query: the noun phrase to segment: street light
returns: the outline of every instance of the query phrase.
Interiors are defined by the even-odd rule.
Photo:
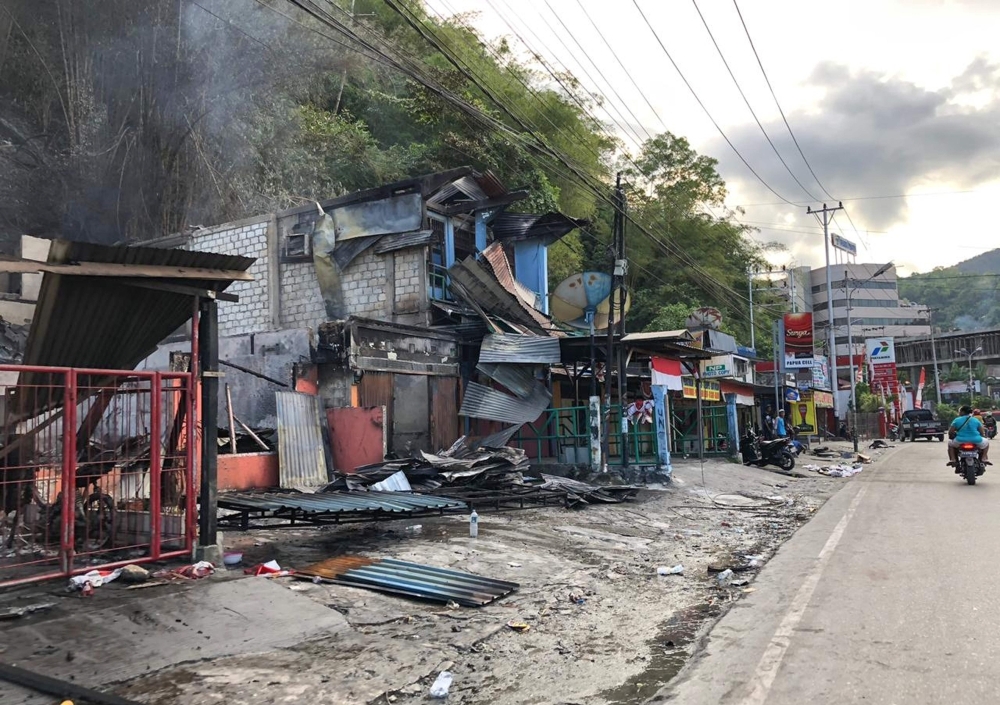
[[[955,350],[955,354],[963,356],[967,358],[969,366],[969,381],[970,403],[970,407],[974,407],[974,388],[973,377],[972,360],[973,356],[983,351],[982,345],[978,347],[970,353],[966,348]]]
[[[849,369],[851,393],[850,411],[853,413],[852,426],[853,445],[855,454],[859,451],[857,421],[856,377],[853,362],[854,354],[851,316],[852,308],[852,296],[862,285],[887,272],[894,265],[891,261],[878,269],[866,279],[859,282],[854,279],[854,286],[847,291],[847,317]],[[845,268],[845,288],[847,290],[848,272]]]

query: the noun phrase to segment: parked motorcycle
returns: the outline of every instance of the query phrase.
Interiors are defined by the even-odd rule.
[[[897,424],[890,424],[888,436],[890,441],[897,441],[899,438],[899,428]]]
[[[976,485],[976,479],[985,472],[985,465],[981,458],[981,452],[975,443],[961,443],[958,448],[958,457],[959,461],[956,469],[956,473],[962,475],[969,485]]]
[[[780,438],[772,440],[762,440],[754,433],[748,430],[741,441],[740,448],[744,464],[762,467],[769,464],[777,466],[786,471],[791,471],[795,465],[795,459],[791,444],[791,440],[787,438]]]

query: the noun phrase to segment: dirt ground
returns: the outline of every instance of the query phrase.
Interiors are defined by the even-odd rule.
[[[112,686],[115,693],[147,704],[270,703],[412,703],[428,701],[430,684],[442,669],[454,675],[448,702],[497,705],[521,703],[640,703],[658,691],[684,664],[700,634],[752,587],[756,568],[735,573],[734,584],[722,587],[709,567],[745,568],[749,556],[763,556],[763,562],[836,491],[852,480],[826,477],[800,468],[814,461],[801,458],[798,478],[717,460],[677,462],[671,485],[645,489],[631,502],[572,510],[548,508],[481,516],[479,537],[469,539],[467,516],[316,529],[259,531],[225,534],[226,550],[243,550],[246,564],[275,559],[284,567],[300,567],[331,556],[357,554],[414,561],[520,583],[518,591],[486,607],[456,609],[358,589],[287,578],[276,579],[292,599],[307,599],[342,614],[349,627],[309,638],[294,646],[181,663]],[[247,630],[268,630],[268,612],[248,615]],[[265,581],[231,570],[207,580]],[[657,576],[657,568],[683,564],[683,575]],[[526,622],[531,629],[520,633],[505,626],[509,620]],[[196,600],[200,582],[187,589]]]

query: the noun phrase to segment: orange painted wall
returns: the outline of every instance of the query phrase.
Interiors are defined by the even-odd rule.
[[[218,491],[274,488],[279,485],[279,466],[277,453],[244,453],[234,455],[222,454],[218,455]]]

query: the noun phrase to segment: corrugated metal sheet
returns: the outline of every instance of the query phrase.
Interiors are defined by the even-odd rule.
[[[501,384],[520,398],[525,399],[531,396],[538,383],[530,367],[518,365],[495,363],[482,363],[477,364],[477,369],[491,379]]]
[[[429,206],[453,205],[462,201],[469,201],[473,202],[487,200],[487,193],[482,189],[473,175],[468,175],[457,179],[444,186],[426,200]]]
[[[382,254],[411,247],[421,246],[430,242],[433,236],[433,230],[421,230],[413,232],[389,235],[383,236],[376,246],[374,252],[377,254]]]
[[[509,334],[492,334],[484,337],[479,358],[479,363],[514,363],[557,364],[561,362],[560,346],[559,339],[552,337]]]
[[[308,494],[280,494],[276,493],[248,494],[241,493],[220,495],[219,506],[228,509],[242,509],[266,512],[280,512],[297,511],[312,514],[354,514],[363,513],[404,514],[430,510],[463,509],[467,507],[466,503],[456,499],[396,492],[357,491],[353,492],[323,492]]]
[[[391,559],[375,559],[359,556],[343,556],[329,559],[297,570],[297,574],[308,577],[317,577],[352,586],[446,603],[452,602],[469,607],[483,606],[511,593],[520,586],[516,583],[487,578],[468,573]]]
[[[46,273],[43,278],[38,301],[25,349],[23,364],[108,369],[132,369],[156,349],[157,345],[184,325],[191,317],[193,307],[191,295],[129,286],[117,277],[87,277]],[[255,260],[249,257],[146,247],[106,246],[87,243],[53,240],[47,262],[55,264],[80,262],[188,267],[230,271],[246,271]],[[225,290],[232,281],[183,280],[150,278],[149,283],[161,282],[217,291]],[[61,390],[51,394],[34,394],[31,406],[23,411],[30,414],[61,402]],[[33,372],[20,375],[19,384],[28,386],[52,383]],[[93,380],[81,377],[79,385],[92,385]]]
[[[464,416],[518,424],[530,423],[536,420],[551,402],[551,397],[545,389],[539,386],[534,394],[527,399],[520,399],[477,383],[468,383],[459,413]]]
[[[424,220],[423,197],[419,192],[388,196],[382,199],[358,202],[334,208],[329,211],[336,224],[336,242],[340,242],[355,238],[394,233],[409,232],[420,229]]]
[[[453,283],[459,286],[452,286],[457,296],[467,303],[479,305],[487,314],[507,319],[540,332],[549,332],[554,330],[550,319],[502,286],[491,270],[474,258],[470,257],[452,266],[448,271]]]
[[[276,392],[279,463],[279,482],[281,487],[306,491],[313,491],[329,481],[323,442],[319,408],[319,397],[295,392]]]
[[[588,221],[581,219],[574,219],[557,212],[552,212],[541,215],[503,212],[490,223],[490,227],[496,239],[507,242],[530,239],[542,239],[547,245],[555,242],[576,228],[587,225]]]
[[[519,297],[527,306],[534,307],[537,298],[535,292],[515,278],[510,262],[501,242],[495,242],[484,250],[482,254],[489,264],[499,283],[508,291]]]
[[[393,426],[394,407],[393,402],[393,373],[383,372],[370,372],[366,371],[363,375],[359,387],[359,402],[362,407],[381,407],[385,409],[384,425],[387,430],[387,450],[393,451],[391,430]]]
[[[337,242],[332,253],[332,258],[340,268],[342,270],[347,268],[354,259],[385,237],[391,237],[393,236],[371,235],[369,236],[356,238],[349,240]]]

